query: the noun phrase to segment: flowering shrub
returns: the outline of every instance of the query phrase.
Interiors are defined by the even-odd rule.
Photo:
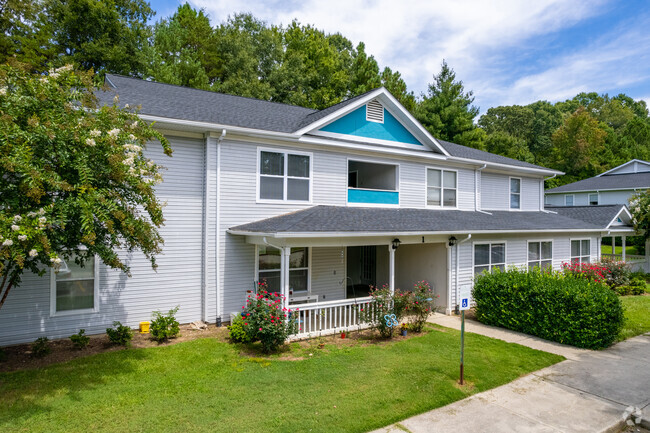
[[[435,310],[434,301],[440,296],[435,294],[429,283],[423,280],[414,284],[414,288],[410,295],[411,301],[406,312],[409,318],[409,328],[414,332],[421,332],[429,316]]]
[[[630,281],[631,269],[629,265],[622,261],[618,261],[610,259],[603,259],[599,265],[605,269],[606,284],[610,287],[613,288],[620,286],[628,285]]]
[[[292,314],[292,310],[284,307],[285,297],[279,293],[275,292],[267,292],[265,283],[260,283],[260,289],[257,294],[249,296],[241,315],[244,325],[244,329],[250,342],[260,341],[262,349],[265,353],[270,353],[276,351],[286,340],[290,335],[296,332],[297,328],[296,314]]]
[[[381,289],[374,287],[370,288],[369,296],[373,298],[373,302],[365,307],[359,308],[359,315],[361,322],[368,324],[371,329],[377,330],[383,338],[392,338],[394,332],[403,316],[409,303],[408,298],[410,294],[405,292],[396,291],[395,296],[392,295],[389,287],[385,284]],[[394,319],[390,316],[394,315]],[[385,318],[389,315],[389,319]]]
[[[570,263],[562,263],[562,270],[564,274],[578,278],[582,278],[591,281],[601,283],[606,283],[608,271],[606,267],[597,264],[587,263],[574,262]]]

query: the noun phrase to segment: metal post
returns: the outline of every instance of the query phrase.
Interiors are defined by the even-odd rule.
[[[465,311],[461,309],[461,340],[460,363],[460,385],[463,385],[464,381],[464,341],[465,319]]]
[[[622,236],[622,261],[625,262],[626,260],[626,236]]]

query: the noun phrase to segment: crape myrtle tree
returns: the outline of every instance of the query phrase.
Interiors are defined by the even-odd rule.
[[[116,252],[140,250],[155,268],[155,256],[160,252],[163,241],[158,230],[164,221],[161,202],[155,196],[154,186],[162,180],[161,167],[143,155],[145,143],[156,140],[161,144],[165,154],[171,156],[172,151],[166,139],[149,125],[139,119],[135,110],[127,106],[119,108],[115,99],[112,106],[98,106],[94,93],[92,73],[74,71],[71,65],[35,75],[27,72],[24,65],[13,63],[0,66],[0,309],[13,288],[19,286],[23,274],[27,271],[42,275],[50,268],[58,269],[65,260],[74,260],[78,265],[96,255],[108,266],[129,273],[129,269]]]

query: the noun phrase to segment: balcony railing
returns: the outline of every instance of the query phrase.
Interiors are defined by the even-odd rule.
[[[393,205],[399,205],[399,191],[352,188],[348,188],[348,203],[376,204]]]
[[[299,309],[296,311],[298,323],[298,332],[290,338],[295,339],[299,339],[331,334],[339,332],[361,329],[367,327],[361,320],[360,313],[361,309],[368,311],[373,311],[373,299],[370,297],[364,297],[307,304],[295,305]]]

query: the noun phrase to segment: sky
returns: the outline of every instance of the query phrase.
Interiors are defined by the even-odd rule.
[[[418,95],[425,92],[444,59],[455,70],[457,79],[462,80],[466,90],[474,91],[475,103],[483,113],[490,107],[516,104],[523,105],[539,100],[559,101],[571,98],[580,92],[608,93],[612,96],[621,93],[650,102],[650,2],[639,0],[622,1],[604,0],[489,0],[197,0],[189,0],[190,5],[206,11],[215,27],[236,12],[249,12],[270,24],[287,24],[296,19],[303,24],[310,24],[328,33],[340,33],[356,44],[363,41],[366,45],[366,52],[376,58],[381,68],[387,66],[401,73],[411,91]],[[152,8],[157,11],[156,20],[172,15],[180,2],[176,0],[151,0]]]

